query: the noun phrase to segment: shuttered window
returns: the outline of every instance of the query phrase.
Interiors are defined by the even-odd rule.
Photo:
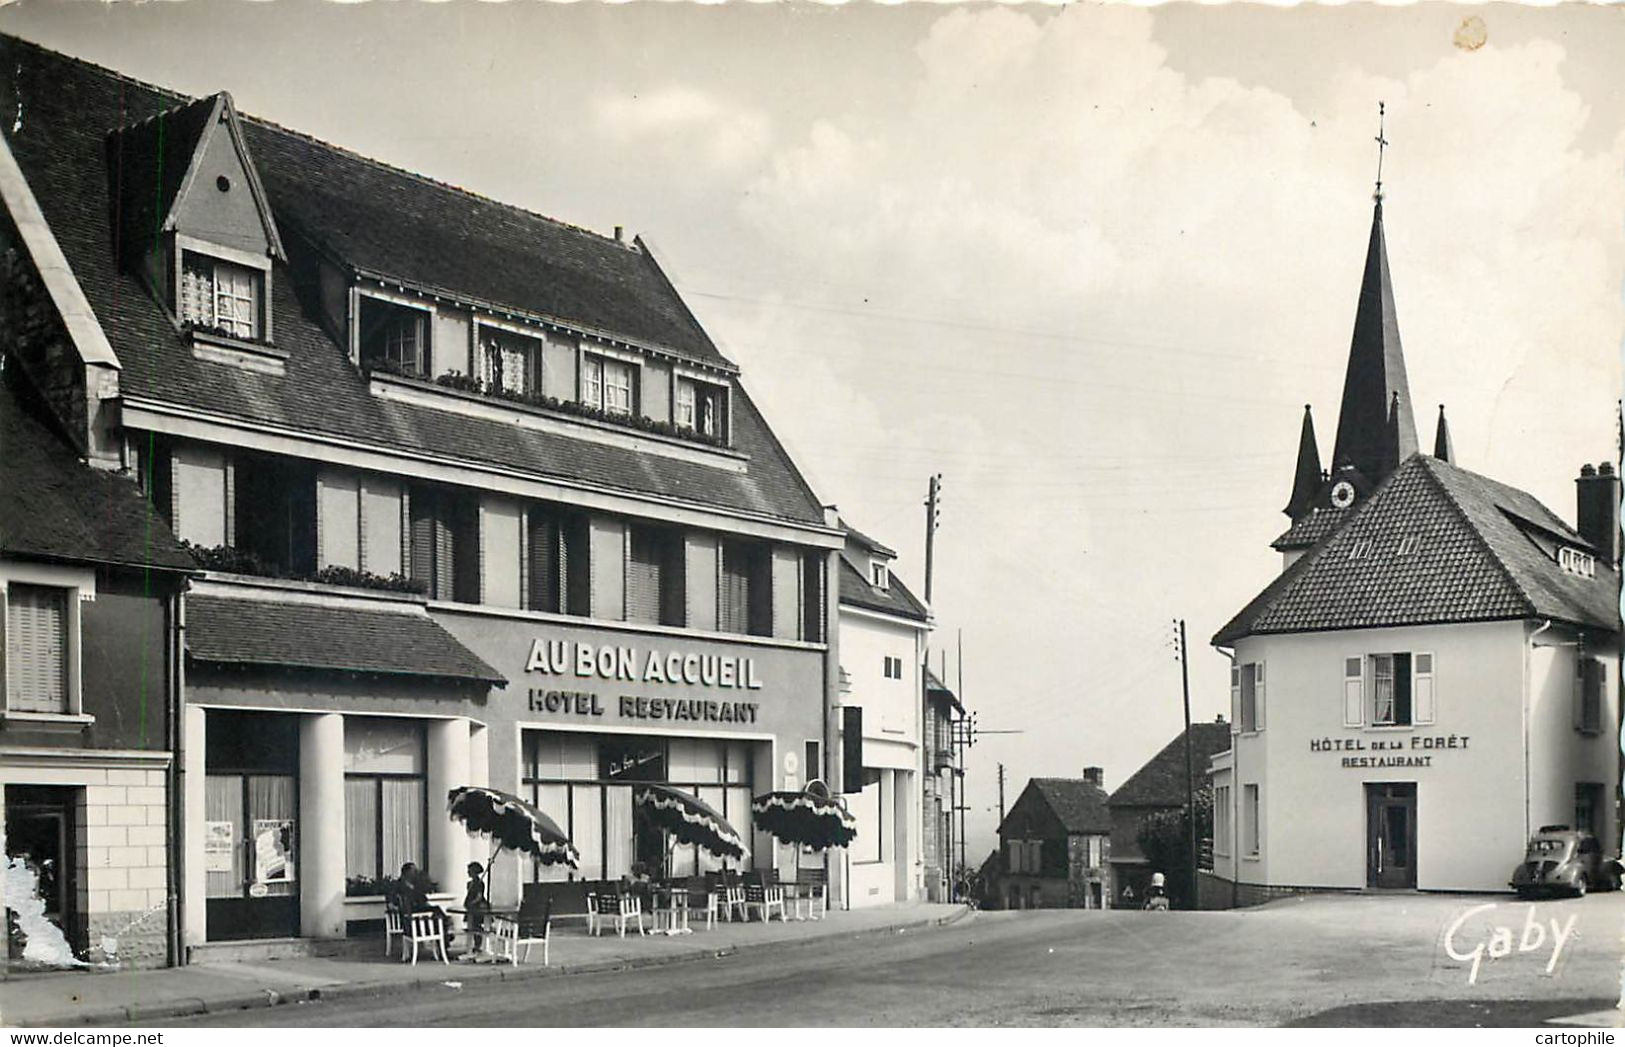
[[[718,628],[725,632],[767,635],[771,634],[771,613],[770,592],[771,562],[766,548],[740,542],[723,542],[718,599]]]
[[[1574,721],[1575,729],[1587,734],[1600,734],[1602,727],[1602,698],[1606,675],[1606,667],[1599,659],[1582,657],[1577,660],[1576,675]]]
[[[679,626],[683,624],[683,564],[681,535],[675,532],[641,526],[632,526],[629,533],[626,575],[626,617],[628,621]]]
[[[1237,707],[1237,718],[1242,732],[1254,732],[1264,729],[1264,666],[1262,662],[1241,664],[1238,670],[1233,670],[1233,700]]]
[[[6,618],[7,707],[13,712],[70,713],[68,697],[68,589],[12,583],[9,589]]]
[[[411,576],[427,585],[429,598],[474,603],[480,602],[479,555],[479,527],[476,502],[445,489],[421,487],[411,489],[409,500],[411,523]]]

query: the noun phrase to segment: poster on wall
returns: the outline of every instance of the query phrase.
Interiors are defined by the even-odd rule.
[[[294,822],[290,819],[256,819],[254,823],[255,883],[291,883],[294,879],[293,848]]]
[[[235,823],[229,820],[224,821],[206,821],[205,826],[204,846],[205,864],[205,871],[212,873],[232,873],[235,842]]]

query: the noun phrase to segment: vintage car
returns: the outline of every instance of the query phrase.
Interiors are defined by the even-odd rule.
[[[1600,841],[1591,832],[1572,829],[1565,825],[1542,826],[1529,842],[1524,861],[1515,869],[1509,885],[1523,898],[1560,892],[1582,896],[1589,890],[1617,890],[1625,873],[1618,859],[1605,856]]]

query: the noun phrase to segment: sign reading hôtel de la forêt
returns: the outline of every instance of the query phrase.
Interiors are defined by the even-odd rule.
[[[1419,735],[1397,738],[1326,738],[1310,740],[1310,751],[1314,753],[1342,753],[1341,766],[1347,768],[1429,767],[1434,754],[1441,750],[1466,750],[1469,746],[1470,735]]]
[[[754,657],[702,653],[538,638],[532,641],[525,672],[574,681],[590,680],[720,691],[757,691],[763,687]],[[618,718],[751,725],[757,722],[759,703],[753,700],[632,694],[606,695],[597,691],[542,685],[528,688],[528,710],[565,716],[603,717],[611,711]]]

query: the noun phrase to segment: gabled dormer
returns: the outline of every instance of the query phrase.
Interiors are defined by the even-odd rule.
[[[140,274],[180,327],[192,334],[198,347],[229,352],[269,345],[273,334],[269,307],[274,262],[286,260],[282,242],[230,96],[223,92],[176,108],[112,133],[109,139],[109,169],[117,208],[118,249],[122,265]]]

